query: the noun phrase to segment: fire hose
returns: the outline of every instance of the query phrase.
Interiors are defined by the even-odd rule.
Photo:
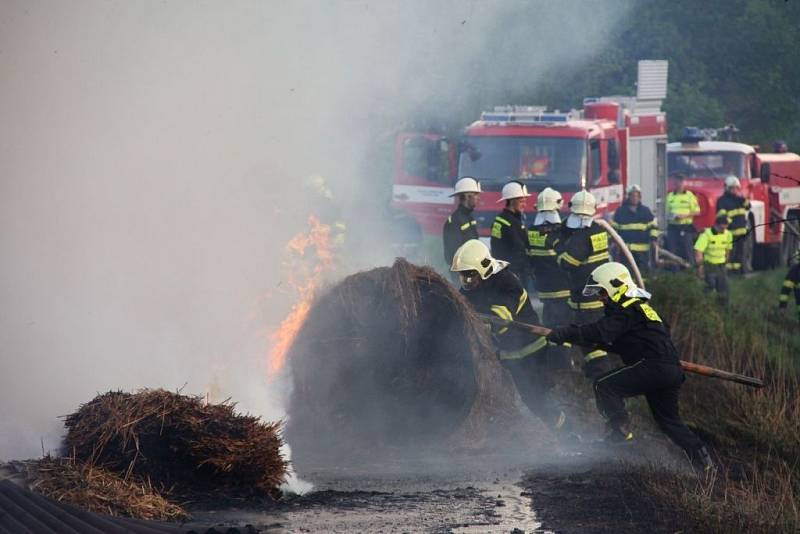
[[[757,388],[763,388],[764,384],[762,380],[752,377],[682,360],[679,360],[680,365],[684,371],[708,377],[716,378],[741,384]],[[502,326],[512,326],[540,336],[546,336],[550,334],[552,329],[542,326],[525,323],[517,321],[511,321],[484,314],[477,314],[481,319],[494,324]]]
[[[612,226],[608,222],[603,219],[595,219],[595,222],[605,229],[607,233],[611,236],[618,246],[622,251],[633,270],[637,283],[640,288],[645,289],[644,282],[637,264],[636,263],[632,254],[626,244]]]

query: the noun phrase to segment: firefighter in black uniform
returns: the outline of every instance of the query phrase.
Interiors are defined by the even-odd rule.
[[[750,207],[750,201],[742,196],[740,181],[736,176],[730,175],[725,180],[726,191],[717,200],[716,208],[718,217],[723,215],[728,217],[728,229],[733,237],[733,247],[727,267],[728,271],[734,273],[742,273],[746,265],[744,254],[745,237],[748,229],[748,215]]]
[[[541,191],[537,199],[537,213],[533,224],[528,231],[528,253],[535,286],[543,306],[542,318],[545,325],[549,327],[563,326],[572,323],[573,312],[568,303],[570,292],[569,280],[566,273],[558,265],[556,248],[564,237],[559,211],[562,203],[561,193],[549,187]]]
[[[592,220],[596,209],[596,202],[592,194],[584,190],[575,194],[570,202],[571,213],[565,225],[570,233],[564,244],[557,244],[558,262],[562,269],[568,274],[570,286],[569,306],[574,310],[573,320],[574,324],[586,324],[594,322],[603,316],[603,303],[596,295],[586,296],[582,293],[585,281],[593,269],[609,261],[608,240],[608,233]],[[584,359],[584,371],[587,378],[593,379],[608,370],[608,353],[600,348],[582,347]]]
[[[458,196],[458,205],[456,209],[446,220],[443,227],[443,235],[444,257],[447,265],[451,265],[453,257],[457,249],[468,240],[479,238],[477,223],[471,215],[477,205],[481,191],[480,184],[477,179],[470,177],[463,177],[456,182],[454,192],[451,196]]]
[[[651,256],[651,246],[657,245],[658,233],[656,221],[652,211],[641,203],[641,190],[638,185],[633,184],[628,188],[626,200],[614,214],[612,225],[629,248],[640,271],[643,275],[649,271]],[[627,263],[623,254],[623,263]]]
[[[783,282],[779,299],[779,308],[784,311],[787,307],[789,299],[791,293],[794,293],[794,297],[797,308],[798,318],[800,320],[800,263],[792,266],[788,272]]]
[[[491,253],[495,258],[510,263],[509,268],[520,280],[523,286],[527,288],[529,283],[529,269],[527,252],[528,246],[527,232],[525,228],[524,215],[528,193],[525,185],[517,181],[512,181],[503,186],[500,202],[505,201],[506,206],[502,212],[496,216],[491,229]]]
[[[680,388],[685,379],[668,327],[648,302],[650,294],[636,287],[627,268],[620,263],[612,262],[597,268],[592,272],[584,288],[585,295],[601,298],[604,303],[604,316],[595,323],[578,326],[574,325],[553,330],[547,337],[553,343],[597,344],[605,347],[621,356],[625,366],[606,373],[595,379],[594,386],[597,407],[607,421],[607,431],[604,441],[611,443],[627,442],[633,439],[624,402],[624,398],[644,395],[655,420],[663,432],[686,452],[694,467],[704,471],[714,468],[710,456],[702,441],[686,426],[679,416],[678,404]]]
[[[528,295],[515,274],[509,270],[507,262],[493,258],[485,244],[478,240],[471,240],[461,246],[454,256],[451,270],[459,275],[462,287],[461,292],[479,313],[495,316],[505,321],[517,320],[528,323],[538,324],[538,317],[529,300]],[[544,355],[549,348],[546,338],[534,335],[522,330],[502,325],[492,325],[492,335],[500,361],[511,373],[521,397],[527,407],[561,438],[566,435],[565,415],[550,397],[549,392],[553,385]]]

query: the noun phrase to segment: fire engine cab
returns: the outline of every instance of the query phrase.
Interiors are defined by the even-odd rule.
[[[725,191],[724,179],[731,175],[739,178],[744,196],[750,200],[751,207],[749,217],[753,231],[747,234],[744,252],[745,267],[763,268],[786,264],[796,252],[800,242],[799,221],[776,222],[800,217],[800,156],[792,153],[771,154],[758,152],[753,146],[739,142],[711,140],[716,134],[716,130],[686,128],[682,140],[667,145],[667,165],[671,188],[673,188],[676,174],[686,175],[686,185],[697,197],[702,212],[694,220],[695,229],[700,230],[713,225],[716,213],[716,201]]]
[[[454,143],[441,135],[407,132],[399,135],[396,142],[396,164],[392,205],[416,221],[424,235],[440,238],[444,221],[455,207],[455,199],[450,197],[456,178],[464,176],[476,177],[481,183],[483,193],[474,214],[482,236],[487,236],[494,217],[503,207],[498,203],[502,186],[512,179],[525,183],[532,196],[528,211],[532,211],[538,192],[549,186],[562,193],[566,204],[575,192],[586,189],[595,195],[598,205],[598,217],[610,217],[623,201],[626,187],[636,183],[642,188],[643,202],[657,210],[666,192],[666,117],[659,107],[666,96],[667,61],[640,61],[637,97],[617,96],[585,99],[583,109],[563,113],[536,106],[503,106],[482,113],[479,120],[466,127],[460,140]]]

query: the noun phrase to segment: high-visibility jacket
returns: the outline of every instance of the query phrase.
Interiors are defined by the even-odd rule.
[[[723,195],[718,198],[716,207],[717,211],[717,216],[722,215],[727,215],[729,223],[728,229],[734,237],[743,236],[747,231],[748,221],[747,217],[750,207],[750,203],[748,199],[734,195],[727,191]]]
[[[712,265],[722,265],[726,263],[727,252],[733,248],[733,237],[731,232],[727,229],[719,233],[712,227],[703,231],[695,242],[694,249],[703,253],[704,263]]]
[[[641,204],[634,207],[627,203],[624,203],[615,213],[613,218],[612,225],[618,232],[623,240],[631,251],[636,252],[645,252],[649,251],[651,245],[651,241],[658,238],[658,230],[655,218],[649,208]]]
[[[795,302],[798,307],[800,307],[800,264],[796,264],[790,268],[783,282],[779,299],[779,304],[780,308],[784,308],[787,306],[790,294],[794,293]]]
[[[586,281],[593,270],[597,267],[609,261],[608,242],[608,235],[602,227],[593,222],[589,227],[574,230],[561,248],[557,249],[559,266],[567,272],[570,283],[570,298],[569,303],[572,308],[581,310],[592,309],[602,309],[603,303],[596,297],[583,297],[583,291]]]
[[[482,281],[475,289],[469,290],[462,288],[461,292],[479,313],[494,315],[505,320],[517,320],[530,324],[540,324],[538,315],[531,305],[528,294],[515,274],[507,268],[492,275],[487,279]],[[530,356],[548,346],[546,338],[532,334],[518,328],[492,324],[493,339],[500,359],[516,360]]]
[[[574,325],[555,329],[548,337],[555,343],[570,342],[585,345],[595,345],[618,354],[626,365],[633,365],[642,360],[679,365],[677,350],[673,344],[668,326],[664,323],[659,315],[644,298],[635,298],[624,296],[628,288],[623,285],[621,289],[604,307],[604,317],[594,323],[578,326]]]
[[[479,235],[476,221],[472,216],[472,211],[465,208],[460,204],[457,209],[451,214],[445,222],[443,228],[443,235],[444,257],[448,266],[451,265],[453,257],[458,248],[467,241],[473,239],[479,239]]]
[[[537,226],[531,226],[528,231],[528,253],[536,287],[540,299],[567,299],[570,295],[570,288],[568,276],[558,265],[556,248],[563,238],[562,225],[545,223]]]
[[[511,270],[523,281],[527,278],[528,270],[528,257],[527,252],[528,244],[527,233],[525,229],[521,214],[505,209],[496,216],[491,229],[490,250],[494,258],[509,262]]]
[[[687,190],[682,193],[671,192],[667,195],[666,206],[667,216],[669,224],[674,225],[689,225],[693,223],[692,217],[683,217],[684,216],[694,216],[700,214],[700,208],[696,196],[690,191]],[[683,218],[679,219],[675,218],[677,216],[682,216]]]

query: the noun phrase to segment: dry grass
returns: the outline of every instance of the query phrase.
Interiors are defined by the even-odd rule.
[[[354,447],[365,447],[364,454],[393,447],[414,448],[413,444],[441,443],[444,439],[462,446],[481,446],[490,434],[490,422],[516,411],[515,390],[508,374],[497,361],[486,328],[456,288],[429,267],[418,266],[399,258],[393,265],[351,275],[319,295],[288,354],[294,387],[289,401],[287,434],[292,444],[294,457],[342,454],[345,458],[354,456]]]
[[[48,457],[28,463],[29,477],[35,480],[33,488],[36,492],[60,502],[65,502],[91,512],[149,520],[172,521],[185,521],[190,517],[181,507],[166,500],[149,482],[132,478],[124,480],[116,474],[101,468],[76,462],[67,458],[53,458]]]
[[[684,389],[681,408],[684,416],[713,448],[723,468],[714,479],[699,483],[664,473],[653,478],[652,490],[681,500],[693,516],[713,532],[788,532],[800,528],[800,424],[800,383],[797,361],[800,350],[800,337],[795,319],[776,313],[777,296],[783,272],[772,272],[734,281],[731,308],[722,309],[704,295],[699,281],[687,275],[666,275],[651,282],[655,305],[672,326],[674,339],[684,359],[758,377],[764,380],[766,387],[760,390],[705,378],[691,378]]]
[[[127,481],[133,475],[150,480],[156,485],[184,498],[200,493],[219,491],[231,495],[277,495],[286,475],[287,463],[279,453],[282,442],[279,423],[264,423],[257,417],[237,414],[232,403],[208,404],[200,397],[182,395],[161,390],[142,390],[136,393],[110,392],[98,396],[64,419],[68,431],[64,441],[64,454],[92,466],[100,466],[119,474]]]

